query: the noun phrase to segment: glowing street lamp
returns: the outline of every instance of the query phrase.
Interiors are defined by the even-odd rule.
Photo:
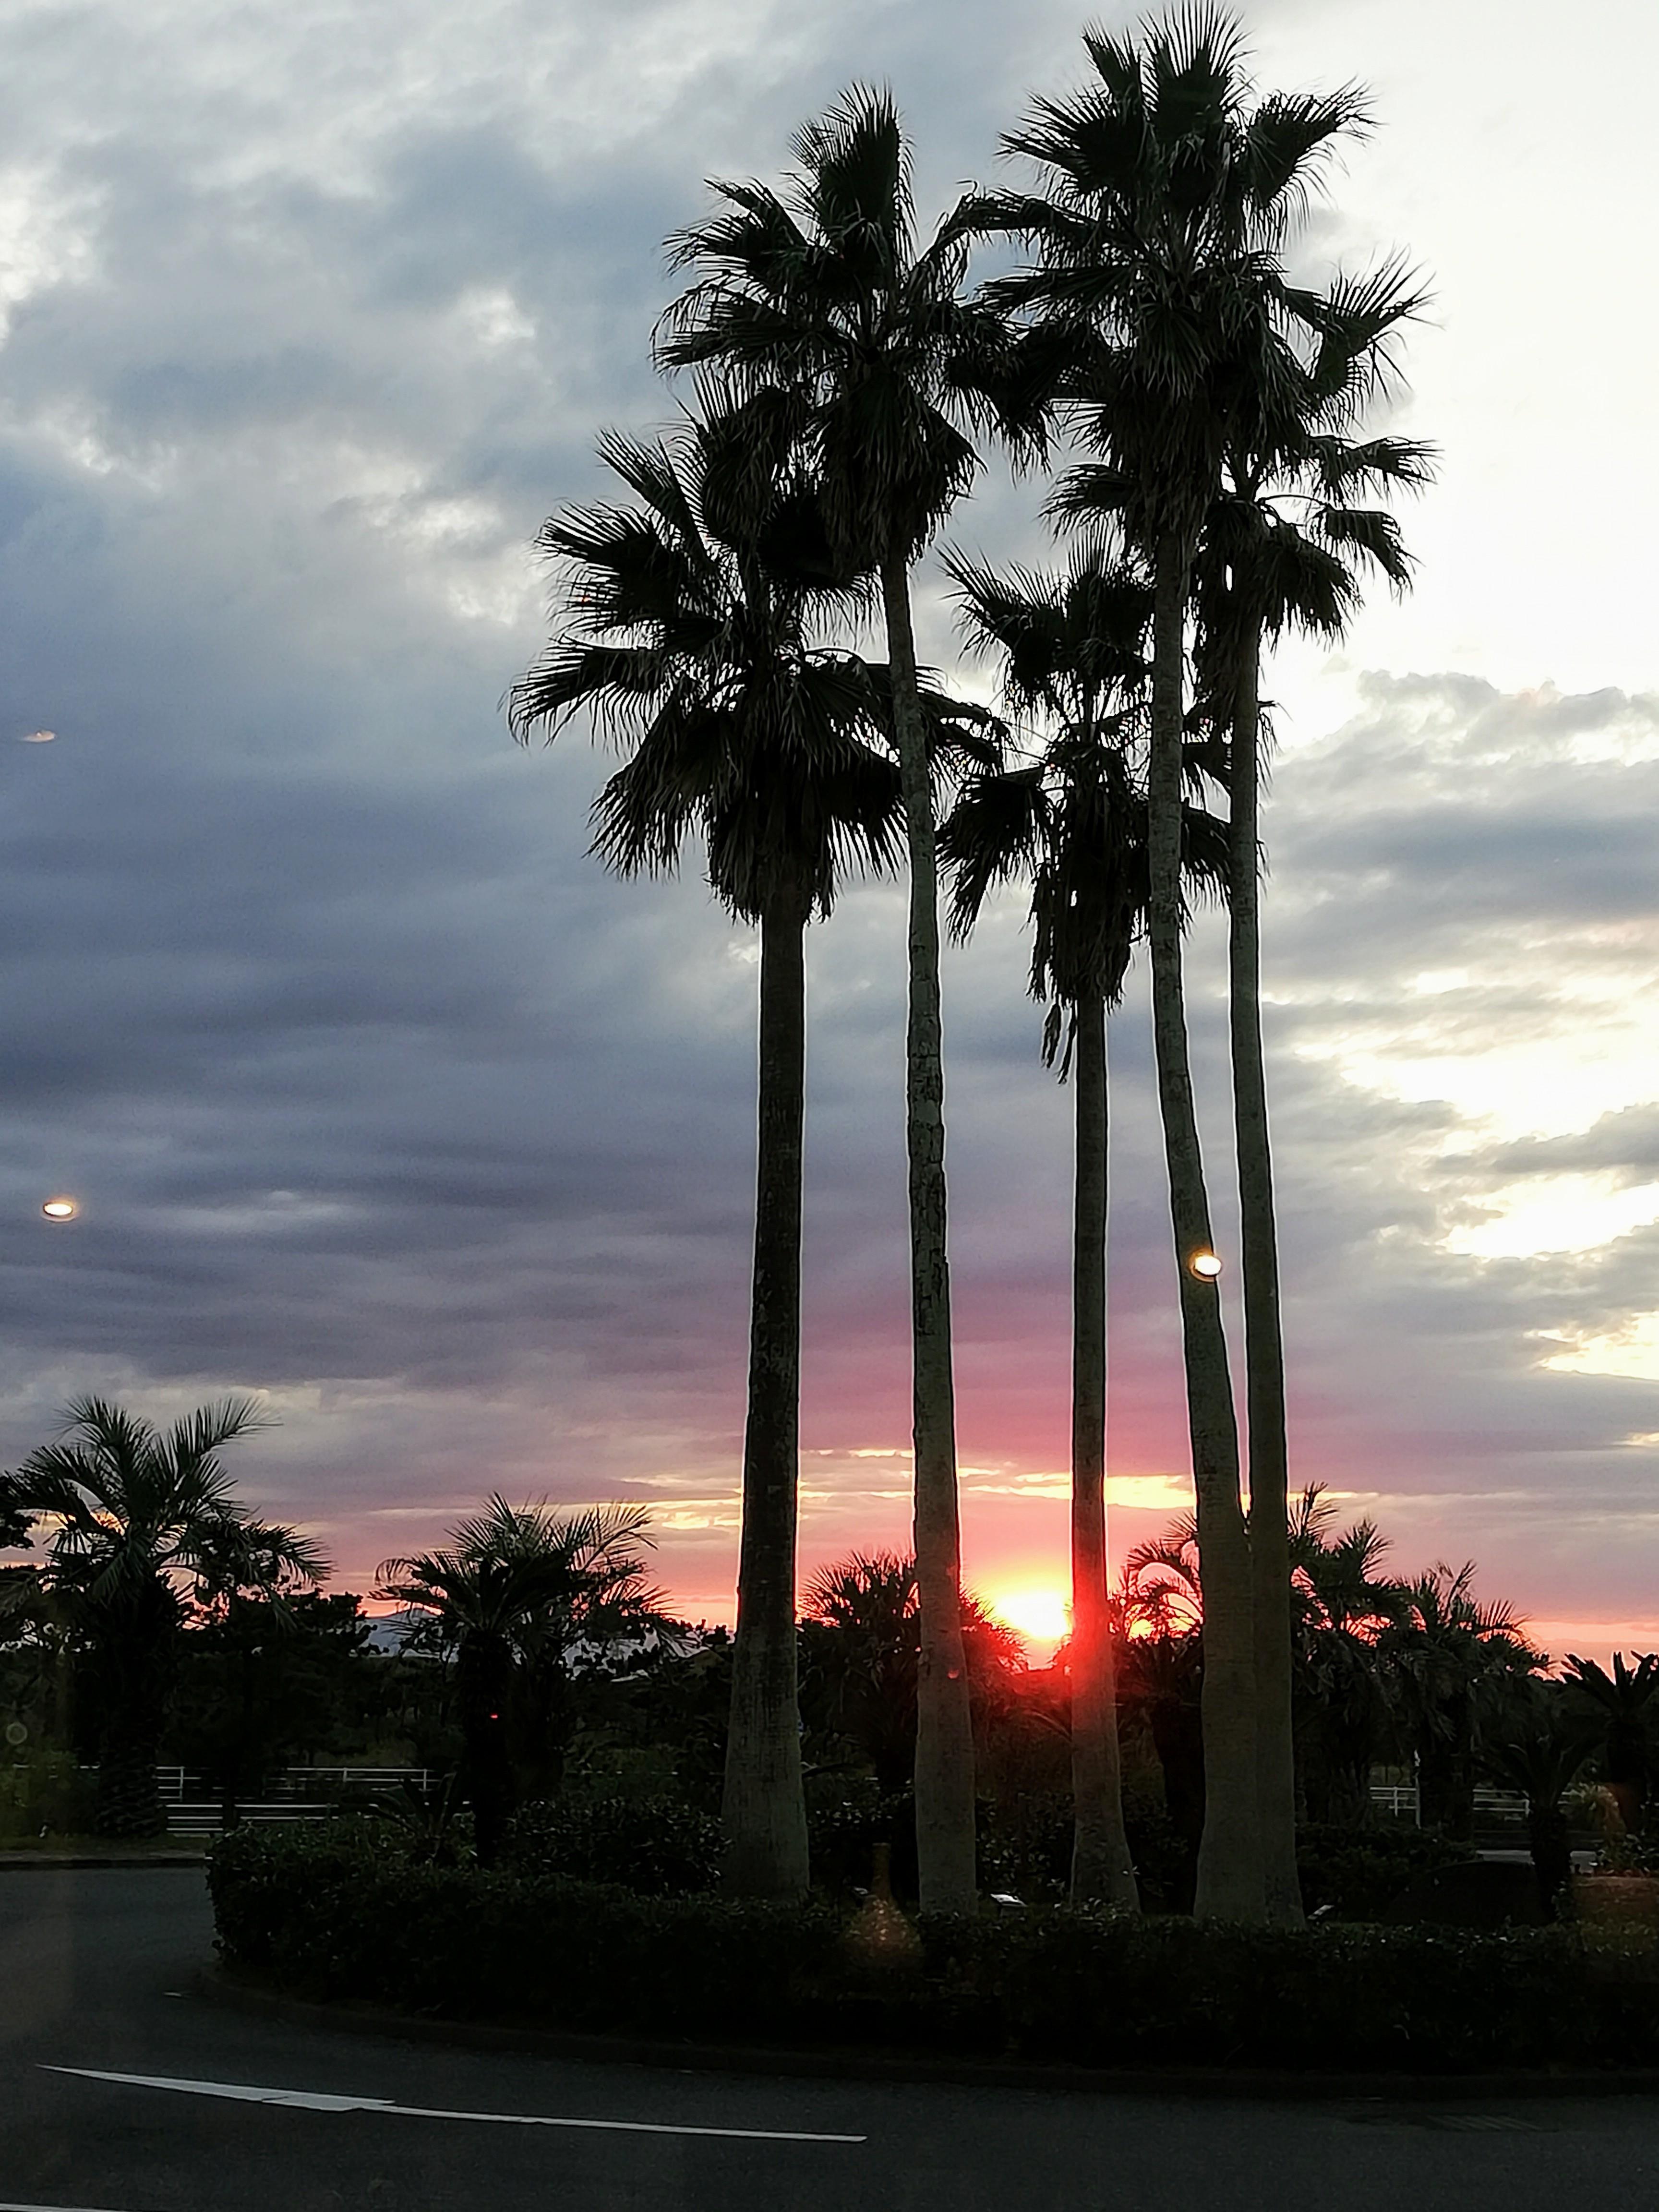
[[[48,1199],[43,1203],[42,1212],[48,1218],[58,1221],[66,1221],[76,1218],[78,1212],[77,1201],[68,1195],[58,1195]]]
[[[1219,1256],[1211,1249],[1201,1248],[1190,1254],[1188,1261],[1188,1271],[1195,1278],[1202,1281],[1214,1283],[1223,1273],[1223,1263]]]

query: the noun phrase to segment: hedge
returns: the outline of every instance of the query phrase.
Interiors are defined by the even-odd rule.
[[[852,1915],[822,1899],[774,1906],[701,1896],[654,1897],[559,1876],[420,1863],[372,1823],[323,1828],[240,1828],[214,1846],[209,1871],[222,1956],[231,1970],[297,1996],[367,2001],[433,2014],[665,2039],[805,2046],[835,2045],[1079,2063],[1431,2072],[1510,2066],[1644,2064],[1659,2062],[1659,1995],[1646,1956],[1595,1956],[1565,1928],[1504,1932],[1334,1924],[1293,1932],[1212,1927],[1175,1917],[1139,1918],[1055,1907],[921,1922],[917,1956],[886,1963],[860,1950]]]

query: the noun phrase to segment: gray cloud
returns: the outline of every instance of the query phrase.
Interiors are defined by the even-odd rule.
[[[693,859],[678,884],[617,887],[586,856],[586,812],[602,765],[578,732],[527,758],[508,743],[495,702],[538,642],[541,586],[525,549],[546,511],[595,489],[594,428],[663,416],[646,348],[666,295],[659,241],[699,205],[702,175],[774,167],[791,126],[854,72],[891,77],[920,126],[925,199],[981,177],[1024,87],[1070,73],[1077,26],[1069,9],[919,9],[621,4],[604,13],[495,4],[222,15],[204,9],[37,10],[19,26],[0,102],[0,1030],[6,1041],[0,1180],[0,1454],[35,1443],[68,1392],[108,1388],[159,1410],[231,1385],[269,1388],[285,1424],[246,1461],[264,1501],[322,1525],[356,1574],[485,1486],[653,1497],[671,1516],[672,1572],[704,1595],[729,1583],[751,1166],[753,947],[709,907]],[[1565,700],[1435,674],[1369,678],[1342,733],[1285,754],[1272,818],[1271,1011],[1300,1468],[1394,1501],[1405,1549],[1476,1549],[1530,1600],[1635,1607],[1653,1561],[1639,1502],[1651,1459],[1623,1438],[1659,1428],[1654,1384],[1541,1369],[1542,1332],[1593,1336],[1659,1303],[1654,1231],[1586,1252],[1480,1261],[1443,1241],[1510,1183],[1565,1172],[1646,1173],[1656,1110],[1634,1092],[1564,1122],[1497,1129],[1455,1087],[1392,1095],[1378,1068],[1516,1050],[1569,1055],[1650,969],[1659,708],[1608,690]],[[811,1534],[902,1526],[902,1472],[845,1455],[903,1444],[908,1395],[902,1212],[902,901],[872,887],[813,935],[806,1441],[834,1461]],[[964,1459],[996,1474],[1064,1465],[1068,1098],[1039,1067],[1015,902],[948,967],[951,1135]],[[1182,1464],[1167,1231],[1144,1018],[1134,994],[1115,1035],[1115,1431],[1126,1473]],[[1194,946],[1195,1032],[1218,1190],[1225,1183],[1225,1074],[1213,924]],[[994,469],[951,535],[1000,555],[1036,551],[1035,492]],[[925,650],[951,659],[948,607],[935,580],[921,593]],[[51,1188],[84,1200],[67,1232],[38,1215]],[[985,1527],[1016,1524],[987,1488]]]

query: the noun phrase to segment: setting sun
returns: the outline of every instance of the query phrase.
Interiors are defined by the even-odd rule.
[[[998,1595],[990,1603],[996,1616],[1035,1644],[1056,1644],[1070,1632],[1069,1605],[1063,1590],[1039,1587],[1012,1590]]]

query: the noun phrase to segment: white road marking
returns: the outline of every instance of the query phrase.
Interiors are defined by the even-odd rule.
[[[46,2066],[42,2069],[95,2081],[295,2108],[337,2112],[362,2111],[398,2116],[593,2130],[744,2140],[858,2144],[869,2140],[862,2135],[718,2127],[404,2106],[390,2100],[137,2075],[61,2066]]]
[[[50,2206],[0,2202],[0,2212],[97,2212],[97,2208]]]

